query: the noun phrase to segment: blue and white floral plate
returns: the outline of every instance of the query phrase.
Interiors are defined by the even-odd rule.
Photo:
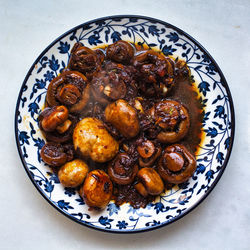
[[[35,186],[45,199],[59,211],[74,221],[86,226],[96,229],[111,232],[128,233],[139,232],[159,228],[175,221],[188,213],[204,200],[219,180],[227,164],[232,147],[234,135],[234,111],[232,99],[229,88],[223,75],[215,61],[199,43],[183,31],[165,22],[151,18],[139,16],[112,16],[94,20],[75,27],[58,38],[47,47],[36,60],[27,74],[21,88],[17,102],[15,120],[15,129],[17,145],[22,162],[28,175]],[[175,187],[158,197],[156,201],[147,205],[144,209],[133,209],[128,203],[117,207],[112,201],[103,212],[90,211],[78,194],[74,189],[64,188],[50,168],[42,162],[39,153],[45,142],[44,138],[39,129],[37,119],[39,113],[44,106],[46,91],[49,83],[68,63],[71,48],[75,42],[81,41],[85,46],[92,47],[104,44],[110,44],[121,39],[137,43],[141,43],[160,50],[166,55],[172,55],[183,59],[187,62],[195,81],[205,112],[203,123],[204,138],[201,143],[197,159],[198,167],[193,177],[187,183]]]

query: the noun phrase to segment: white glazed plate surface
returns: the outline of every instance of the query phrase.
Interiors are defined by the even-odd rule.
[[[21,88],[17,102],[15,121],[15,129],[17,145],[22,162],[27,173],[35,186],[46,200],[59,211],[73,220],[83,225],[93,228],[110,232],[129,233],[151,230],[171,223],[184,216],[204,200],[219,180],[227,164],[232,147],[234,135],[234,112],[232,98],[224,76],[214,60],[202,46],[190,36],[176,27],[162,21],[151,18],[138,16],[112,16],[91,21],[78,26],[67,32],[54,41],[44,50],[31,67]],[[197,163],[197,169],[194,175],[186,183],[175,186],[160,196],[152,203],[148,204],[146,208],[134,209],[128,203],[117,207],[112,201],[102,212],[89,211],[89,208],[74,189],[63,187],[59,182],[58,178],[47,165],[42,162],[40,156],[40,151],[45,142],[44,138],[38,127],[38,116],[44,106],[46,91],[50,81],[59,74],[68,63],[71,47],[79,41],[89,48],[105,44],[110,44],[120,39],[132,42],[145,44],[152,48],[161,50],[166,56],[172,55],[186,61],[190,69],[204,107],[205,113],[202,130],[205,134],[205,139],[201,143],[198,155],[196,155]]]

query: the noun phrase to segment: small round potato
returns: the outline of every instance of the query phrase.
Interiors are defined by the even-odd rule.
[[[75,159],[75,160],[68,162],[61,167],[58,173],[58,177],[62,185],[66,187],[76,187],[83,183],[84,180],[89,170],[88,165],[83,161],[79,159]]]
[[[96,162],[106,162],[112,159],[117,153],[119,149],[119,144],[108,132],[101,121],[95,118],[87,117],[80,121],[76,126],[74,130],[73,137],[73,141],[75,150],[80,152],[84,157],[89,158]]]

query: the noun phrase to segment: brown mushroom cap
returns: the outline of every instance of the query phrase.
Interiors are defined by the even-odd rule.
[[[41,122],[40,121],[41,126],[44,131],[49,132],[54,131],[57,127],[65,122],[68,118],[68,109],[64,106],[55,106],[51,108],[48,108],[44,111],[41,114],[40,118]]]
[[[105,208],[106,206],[109,202],[111,198],[113,190],[113,185],[109,177],[104,171],[100,170],[94,170],[90,172],[89,172],[84,182],[83,186],[80,190],[80,195],[81,195],[88,206],[101,209]]]
[[[120,185],[126,185],[132,183],[138,171],[138,166],[128,154],[124,153],[119,153],[109,164],[108,169],[108,173],[112,181]]]
[[[156,125],[157,125],[161,128],[161,132],[158,134],[157,138],[160,142],[165,143],[173,143],[179,141],[185,137],[189,129],[190,125],[190,120],[188,112],[186,108],[180,103],[176,101],[172,100],[165,100],[156,104],[151,108],[149,112],[150,116],[154,119]]]
[[[153,142],[148,140],[144,141],[142,141],[140,145],[137,148],[137,150],[140,156],[139,159],[139,165],[142,167],[148,167],[152,166],[161,153],[161,147],[159,146],[155,146]]]
[[[65,71],[51,81],[48,87],[46,99],[49,106],[58,106],[62,104],[68,107],[69,111],[73,113],[81,112],[89,100],[90,90],[87,78],[79,72],[75,71]]]
[[[67,155],[64,151],[64,149],[62,145],[55,143],[46,143],[42,148],[40,153],[42,160],[46,163],[51,166],[55,166],[56,167],[61,166],[66,163],[67,159]]]
[[[152,168],[143,168],[138,171],[137,176],[140,182],[141,182],[148,193],[148,194],[155,195],[159,195],[164,189],[164,185],[162,180],[159,174]]]
[[[131,138],[136,136],[139,132],[140,127],[139,126],[139,120],[137,116],[137,111],[123,99],[120,99],[115,102],[108,105],[105,110],[105,117],[107,121],[108,122],[112,124],[115,128],[119,130],[122,135],[127,138]]]
[[[68,67],[72,70],[74,70],[78,71],[87,76],[88,79],[91,79],[94,72],[98,70],[100,68],[101,64],[104,59],[104,54],[100,51],[102,50],[93,50],[87,47],[83,46],[79,43],[72,48],[72,49]]]
[[[141,157],[145,158],[149,158],[150,157],[154,154],[155,150],[155,146],[154,145],[151,141],[147,140],[145,141],[143,141],[137,148],[137,150]]]
[[[133,57],[134,55],[134,49],[132,46],[132,45],[125,41],[121,40],[120,40],[108,46],[106,51],[107,57],[108,58],[116,62],[121,63],[129,63]]]
[[[73,188],[78,186],[83,183],[84,180],[89,170],[88,165],[83,161],[79,159],[75,159],[69,162],[68,162],[62,166],[58,172],[58,177],[63,186],[67,187],[71,187]]]
[[[174,145],[169,146],[165,149],[163,154],[158,164],[158,171],[162,178],[169,183],[178,184],[182,183],[188,180],[194,173],[196,169],[196,161],[194,156],[182,145],[178,144],[174,144]]]
[[[181,170],[184,166],[184,159],[182,155],[180,153],[176,152],[170,152],[165,155],[165,163],[170,171],[176,172]]]

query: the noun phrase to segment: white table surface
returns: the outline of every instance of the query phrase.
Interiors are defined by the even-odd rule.
[[[249,110],[250,78],[250,1],[220,1],[216,0],[210,1],[166,1],[130,0],[90,1],[82,0],[38,1],[0,0],[0,77],[1,81],[0,100],[1,128],[0,161],[0,249],[143,249],[250,249],[250,114]],[[127,235],[108,234],[87,228],[72,221],[61,214],[45,201],[34,187],[24,170],[17,151],[14,134],[14,111],[19,90],[26,74],[34,60],[47,45],[60,35],[71,28],[86,21],[100,17],[116,14],[136,14],[149,16],[164,20],[182,29],[194,37],[210,52],[221,68],[228,82],[234,101],[236,116],[236,133],[233,150],[227,167],[221,179],[211,194],[192,212],[180,220],[166,227],[157,230],[139,234]]]

